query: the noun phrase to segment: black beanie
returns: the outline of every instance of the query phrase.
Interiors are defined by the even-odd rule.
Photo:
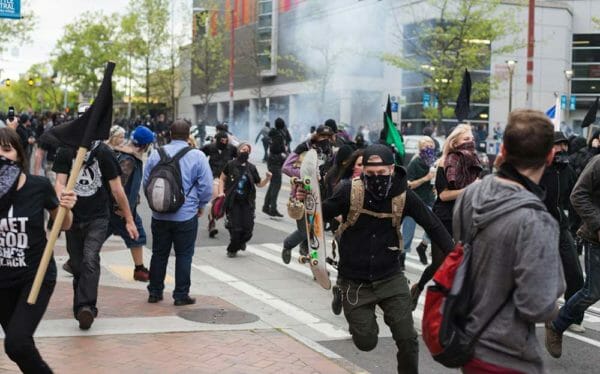
[[[338,131],[337,125],[335,120],[333,119],[329,119],[325,121],[324,125],[327,126],[332,129],[334,133],[337,133]]]

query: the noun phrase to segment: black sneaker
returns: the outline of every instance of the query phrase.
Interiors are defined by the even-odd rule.
[[[227,251],[227,257],[232,258],[236,257],[237,253],[236,251]]]
[[[71,266],[70,264],[70,260],[68,260],[62,265],[62,269],[68,273],[72,275],[73,275],[73,271]]]
[[[181,299],[177,299],[174,301],[174,305],[177,306],[183,306],[188,305],[195,304],[196,300],[195,298],[192,298],[188,296],[185,297]]]
[[[282,214],[275,209],[271,211],[271,216],[276,217],[284,217],[283,214]]]
[[[76,318],[79,322],[79,328],[82,330],[88,330],[91,326],[94,320],[94,313],[90,306],[83,306],[78,310]]]
[[[214,228],[209,231],[209,236],[210,238],[214,238],[218,233],[218,229],[214,229]]]
[[[163,300],[163,296],[161,295],[149,295],[148,299],[148,303],[156,303]]]
[[[426,252],[427,246],[426,244],[422,243],[420,243],[416,248],[416,250],[418,254],[420,262],[424,265],[426,265],[428,264],[428,260]]]
[[[271,213],[270,209],[267,206],[263,206],[262,211],[264,213],[268,215],[272,215],[269,213]]]
[[[332,311],[335,315],[340,315],[340,314],[342,310],[342,292],[339,286],[335,285],[332,287],[333,298],[331,305]]]
[[[283,248],[282,253],[282,259],[284,263],[285,264],[289,264],[291,260],[291,249]]]

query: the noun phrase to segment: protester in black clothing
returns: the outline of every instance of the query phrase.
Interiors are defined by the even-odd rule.
[[[437,169],[435,183],[437,198],[433,205],[433,212],[440,220],[449,234],[453,234],[452,220],[455,201],[468,185],[476,181],[482,169],[476,154],[473,134],[470,125],[462,124],[455,127],[446,140],[442,156],[437,162]],[[413,300],[413,308],[417,305],[418,298],[425,286],[432,278],[435,272],[441,264],[448,252],[432,243],[432,262],[424,271],[419,281],[411,287],[411,296]]]
[[[235,257],[237,252],[246,248],[246,244],[252,237],[254,225],[255,211],[256,190],[255,186],[263,187],[271,180],[271,173],[267,172],[265,179],[261,180],[260,176],[255,166],[248,159],[251,151],[251,147],[248,143],[242,142],[238,147],[238,154],[237,158],[227,163],[220,176],[220,181],[218,191],[219,196],[225,196],[225,210],[227,219],[226,226],[230,233],[230,243],[227,248],[227,253],[228,257]]]
[[[367,147],[367,143],[364,138],[362,134],[358,133],[360,134],[357,134],[354,140],[355,149],[363,149]]]
[[[53,220],[56,216],[59,204],[68,210],[61,228],[66,231],[71,225],[73,217],[71,210],[78,199],[74,191],[62,191],[60,201],[47,178],[27,174],[27,160],[18,135],[15,131],[9,128],[1,128],[0,133],[0,178],[3,182],[0,192],[0,235],[2,245],[0,245],[0,301],[0,323],[5,334],[4,343],[5,351],[9,358],[15,362],[23,373],[52,373],[51,369],[42,358],[34,343],[33,335],[47,307],[55,286],[57,273],[55,261],[51,258],[37,301],[34,305],[28,305],[27,299],[46,244],[46,236],[44,220],[44,210],[48,211]]]
[[[219,131],[215,136],[215,142],[205,145],[201,150],[208,158],[213,177],[213,201],[217,196],[219,178],[226,164],[237,156],[237,151],[235,147],[229,143],[229,137],[226,131]],[[211,215],[212,209],[209,209],[208,220],[208,229],[210,238],[214,238],[218,232],[216,228],[216,218]]]
[[[287,156],[289,153],[289,147],[291,140],[289,133],[286,128],[284,120],[278,117],[275,121],[275,128],[270,130],[269,135],[269,156],[267,162],[268,171],[272,173],[272,179],[265,196],[264,203],[262,211],[271,216],[284,217],[277,209],[277,199],[281,187],[282,177],[282,168]]]
[[[334,119],[329,119],[325,121],[324,125],[330,128],[333,132],[334,133],[333,144],[334,147],[339,148],[345,144],[347,144],[347,142],[343,136],[341,135],[336,122]]]
[[[259,133],[256,138],[255,143],[258,143],[259,138],[260,139],[263,145],[264,150],[263,161],[263,162],[267,162],[268,158],[268,153],[269,143],[270,141],[269,134],[271,130],[269,121],[266,121],[264,126]]]
[[[406,176],[403,168],[394,166],[394,157],[390,148],[380,145],[371,145],[365,149],[363,157],[363,172],[361,178],[340,183],[332,197],[323,201],[322,208],[323,218],[328,219],[341,215],[347,221],[351,203],[352,183],[361,185],[365,192],[361,213],[354,225],[347,227],[341,234],[339,241],[338,286],[343,296],[343,309],[353,341],[357,348],[364,351],[371,351],[377,345],[379,329],[376,320],[375,309],[377,305],[383,310],[384,320],[391,330],[393,338],[397,346],[397,367],[399,373],[418,373],[418,342],[412,319],[408,283],[400,266],[401,240],[393,224],[392,201],[394,197],[406,193],[402,217],[410,215],[430,234],[433,240],[445,251],[449,251],[453,246],[452,239],[441,223],[412,191],[407,188]],[[300,189],[296,196],[301,200],[305,197],[305,192]],[[380,214],[390,214],[383,218]]]
[[[35,141],[34,131],[31,126],[31,121],[30,117],[26,114],[22,114],[19,118],[19,123],[16,129],[21,141],[22,146],[26,154],[28,160],[30,159]]]
[[[79,200],[73,209],[74,220],[71,229],[66,232],[67,248],[69,255],[69,262],[73,275],[73,285],[74,291],[73,310],[75,318],[79,321],[79,328],[85,330],[89,329],[98,313],[97,305],[97,299],[100,271],[100,250],[105,240],[109,225],[110,209],[112,205],[109,193],[113,197],[121,212],[125,221],[126,231],[132,239],[138,239],[138,232],[130,209],[128,200],[121,183],[119,166],[114,154],[108,146],[100,141],[95,141],[86,155],[85,161],[74,188]],[[59,148],[53,168],[56,173],[56,181],[55,188],[58,195],[65,189],[76,151],[68,148]]]
[[[570,208],[570,195],[577,181],[577,175],[569,164],[567,148],[568,141],[562,132],[555,132],[554,141],[554,148],[555,156],[552,164],[546,168],[539,184],[545,189],[546,193],[544,201],[549,213],[558,221],[560,230],[559,239],[559,252],[562,262],[566,285],[564,297],[566,301],[583,287],[583,275],[574,239],[570,231],[570,218],[564,212]],[[568,328],[575,332],[584,332],[581,319]]]

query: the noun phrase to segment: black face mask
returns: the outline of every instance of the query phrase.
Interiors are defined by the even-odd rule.
[[[217,144],[217,148],[221,150],[222,150],[226,149],[228,144],[226,143],[218,142]]]
[[[554,163],[561,164],[568,164],[569,162],[568,158],[569,156],[567,151],[562,151],[555,153],[554,159]]]
[[[20,174],[21,174],[21,167],[16,162],[9,160],[4,157],[0,157],[0,212],[8,211],[13,202],[13,197],[17,187]]]
[[[247,152],[240,152],[237,158],[241,163],[243,163],[247,162],[249,157],[249,153]]]
[[[375,199],[380,200],[385,199],[388,195],[392,185],[392,175],[378,175],[370,176],[362,173],[362,178],[364,182],[366,191],[368,191]]]
[[[331,152],[331,143],[330,141],[326,139],[327,140],[322,140],[315,143],[316,148],[319,153],[326,154],[330,154]]]

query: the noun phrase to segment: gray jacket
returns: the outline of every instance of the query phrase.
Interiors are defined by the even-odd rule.
[[[589,161],[579,178],[571,194],[570,200],[575,210],[582,220],[582,227],[578,230],[578,235],[587,240],[600,244],[600,238],[597,236],[600,231],[600,155],[597,155]]]
[[[519,185],[500,179],[494,175],[489,175],[480,182],[469,186],[456,202],[453,219],[455,240],[465,239],[469,230],[478,230],[473,243],[471,270],[469,280],[474,285],[470,308],[471,312],[467,324],[467,331],[473,335],[485,324],[504,301],[509,300],[482,334],[475,347],[475,356],[481,360],[504,367],[512,368],[527,373],[544,373],[539,344],[535,335],[535,323],[551,320],[557,311],[556,300],[565,290],[563,272],[558,250],[559,238],[559,227],[555,219],[549,214],[540,198]]]

